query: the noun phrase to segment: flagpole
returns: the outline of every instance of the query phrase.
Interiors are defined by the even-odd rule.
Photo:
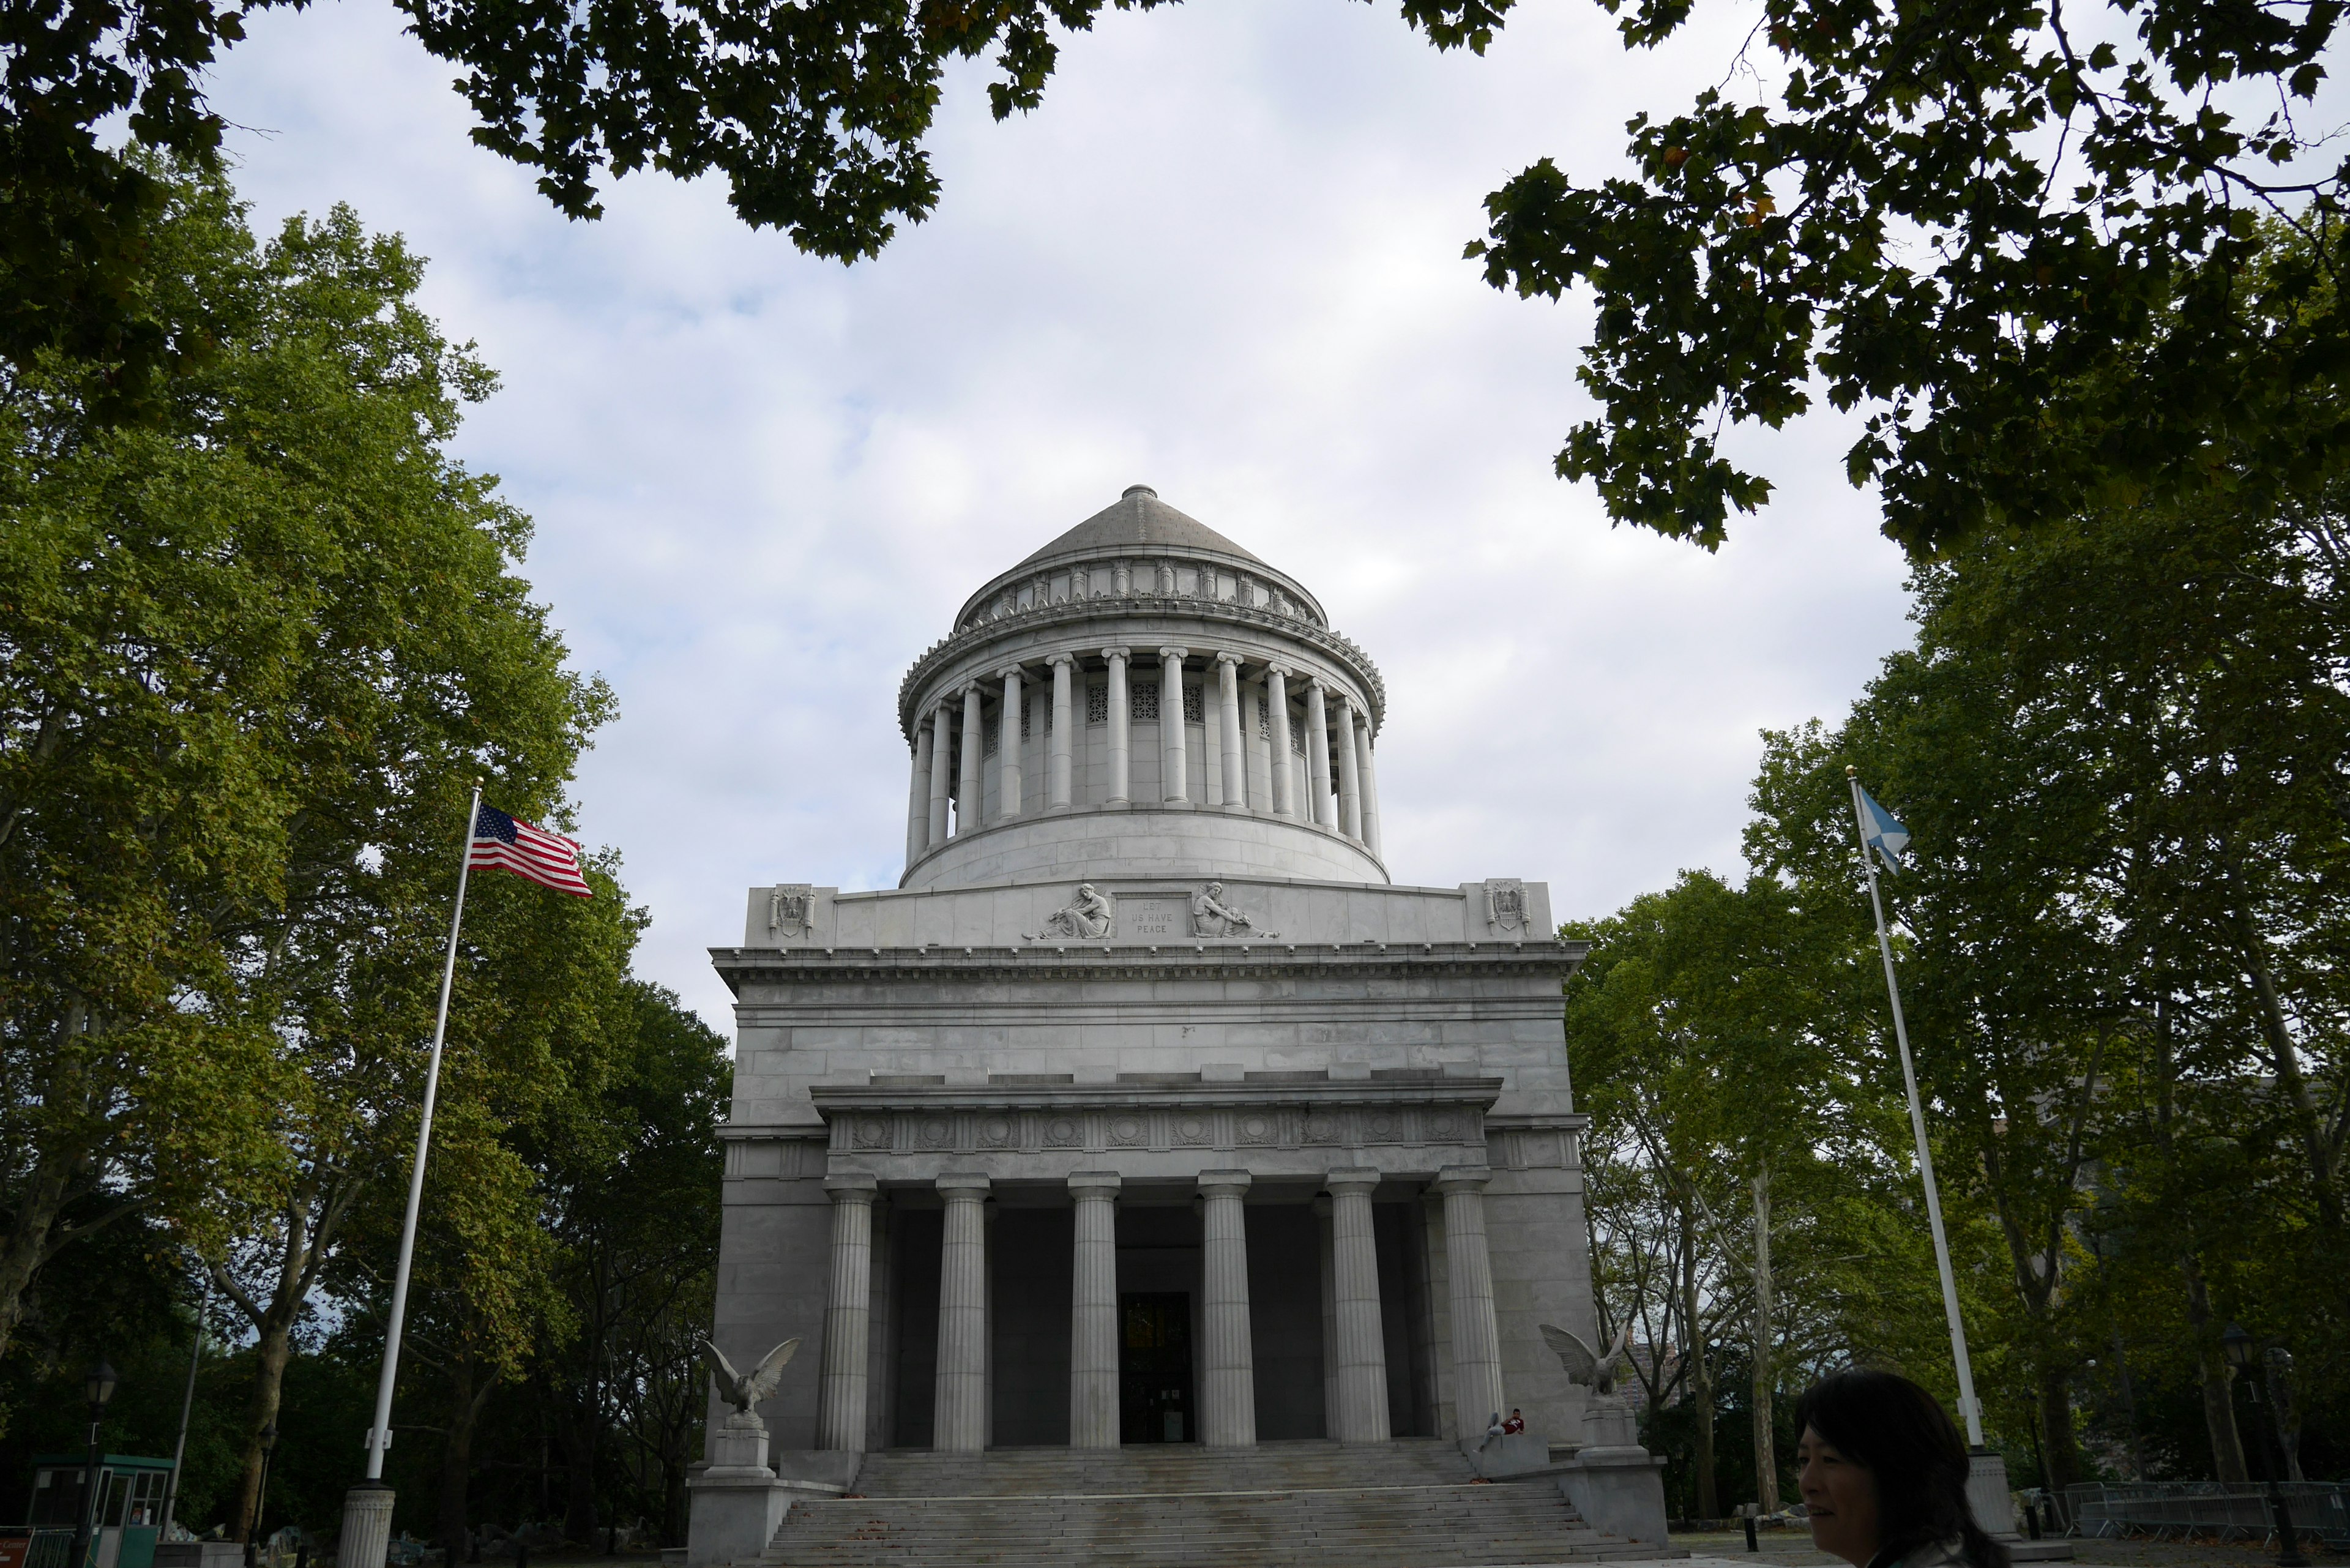
[[[416,1147],[399,1247],[385,1350],[380,1377],[373,1422],[365,1440],[368,1451],[366,1480],[380,1480],[390,1436],[390,1414],[434,1106],[471,857],[471,845],[482,794],[482,780],[475,778],[460,857],[460,872],[432,1040]]]
[[[1905,1023],[1875,862],[1870,854],[1867,820],[1855,767],[1847,765],[1846,772],[1876,921],[1877,932],[1890,1001],[1895,1032],[1929,1221],[1970,1447],[1978,1450],[1984,1447],[1981,1423],[1927,1133]]]

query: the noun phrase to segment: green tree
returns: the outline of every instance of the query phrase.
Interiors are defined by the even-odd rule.
[[[172,192],[150,258],[151,288],[176,318],[208,322],[210,360],[173,383],[168,418],[131,427],[108,423],[91,395],[110,366],[49,356],[7,379],[0,476],[10,527],[0,531],[0,962],[6,965],[5,1150],[10,1228],[0,1244],[0,1345],[38,1267],[75,1233],[57,1225],[78,1191],[116,1187],[162,1216],[246,1292],[265,1345],[282,1344],[381,1152],[370,1134],[413,1096],[402,1075],[429,1028],[431,953],[411,940],[403,984],[357,977],[418,929],[418,909],[445,902],[469,776],[486,774],[499,800],[525,811],[554,806],[585,738],[610,708],[606,690],[563,670],[564,649],[515,573],[527,523],[445,453],[462,406],[492,389],[487,369],[442,341],[412,302],[421,265],[395,239],[367,236],[348,210],[256,244],[220,180],[151,169]],[[251,1430],[267,1420],[275,1397],[257,1390]]]
[[[1726,1304],[1742,1317],[1756,1499],[1775,1512],[1782,1496],[1775,1402],[1789,1372],[1866,1344],[1868,1288],[1844,1263],[1871,1205],[1884,1201],[1886,1120],[1874,1084],[1852,1066],[1854,947],[1846,920],[1814,918],[1782,883],[1757,877],[1736,888],[1710,874],[1685,873],[1669,892],[1641,897],[1606,921],[1569,930],[1596,943],[1567,991],[1567,1039],[1604,1164],[1609,1139],[1634,1158],[1594,1177],[1601,1232],[1620,1238],[1626,1228],[1611,1183],[1662,1210],[1653,1221],[1670,1234],[1680,1275],[1670,1314],[1691,1353],[1691,1392],[1697,1402],[1699,1510],[1712,1507],[1714,1389],[1707,1342]],[[1610,1303],[1611,1315],[1638,1317],[1648,1284],[1635,1275],[1628,1300]]]
[[[1918,575],[1919,646],[1891,659],[1841,731],[1774,737],[1760,786],[1749,857],[1806,887],[1850,887],[1855,861],[1843,764],[1853,760],[1915,832],[1918,867],[1896,881],[1897,909],[1916,936],[1907,961],[1923,1085],[1932,1097],[1954,1188],[1984,1202],[2005,1233],[2012,1288],[2001,1303],[2037,1394],[2037,1420],[2052,1480],[2079,1474],[2071,1427],[2077,1376],[2108,1344],[2116,1319],[2177,1325],[2170,1343],[2137,1355],[2192,1372],[2217,1474],[2239,1478],[2244,1464],[2216,1336],[2230,1316],[2267,1323],[2327,1366],[2344,1314],[2343,1138],[2350,1110],[2350,1013],[2340,967],[2350,774],[2350,622],[2344,619],[2342,523],[2329,509],[2271,509],[2206,497],[2189,504],[2140,504],[1973,544]],[[2291,1262],[2255,1275],[2241,1261],[2258,1253]]]

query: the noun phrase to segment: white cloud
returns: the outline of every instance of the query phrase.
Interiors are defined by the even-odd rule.
[[[843,269],[735,222],[716,182],[633,177],[610,192],[602,223],[567,223],[536,193],[529,175],[470,145],[464,103],[380,0],[257,16],[213,83],[261,220],[346,201],[432,258],[426,305],[503,372],[505,389],[467,425],[461,449],[539,521],[529,572],[584,666],[608,677],[622,703],[578,782],[587,836],[624,851],[629,888],[655,914],[639,966],[725,1026],[728,1000],[702,950],[738,940],[744,885],[776,879],[887,887],[899,869],[906,759],[892,707],[899,677],[979,582],[1139,483],[1305,580],[1386,672],[1392,705],[1379,767],[1386,838],[1399,880],[1441,884],[1497,874],[1549,879],[1560,914],[1600,914],[1690,865],[1733,868],[1759,728],[1839,712],[1905,631],[1900,560],[1841,474],[1839,431],[1819,421],[1740,447],[1782,483],[1778,503],[1716,556],[1607,524],[1593,494],[1551,478],[1549,458],[1587,403],[1573,379],[1583,309],[1498,295],[1461,255],[1491,188],[1543,154],[1586,178],[1617,162],[1626,117],[1720,80],[1742,27],[1627,57],[1596,6],[1527,11],[1484,57],[1437,55],[1391,12],[1329,0],[1202,0],[1148,16],[1113,15],[1069,45],[1040,112],[994,125],[974,71],[954,78],[934,140],[945,198],[875,262]]]

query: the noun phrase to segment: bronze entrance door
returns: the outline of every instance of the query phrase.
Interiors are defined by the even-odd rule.
[[[1121,1333],[1120,1370],[1120,1440],[1122,1444],[1197,1441],[1191,1412],[1192,1365],[1189,1296],[1183,1293],[1121,1294],[1120,1301]]]

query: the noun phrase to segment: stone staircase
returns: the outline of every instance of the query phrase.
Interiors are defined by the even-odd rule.
[[[1052,1449],[995,1450],[981,1456],[905,1451],[868,1455],[855,1485],[859,1496],[795,1504],[761,1562],[769,1568],[893,1568],[897,1565],[1035,1564],[1042,1568],[1395,1568],[1572,1563],[1662,1557],[1664,1551],[1601,1533],[1584,1523],[1551,1480],[1506,1485],[1480,1483],[1455,1447],[1438,1439],[1346,1447],[1325,1441],[1271,1442],[1250,1450],[1209,1450],[1191,1445],[1152,1445],[1103,1452]]]

